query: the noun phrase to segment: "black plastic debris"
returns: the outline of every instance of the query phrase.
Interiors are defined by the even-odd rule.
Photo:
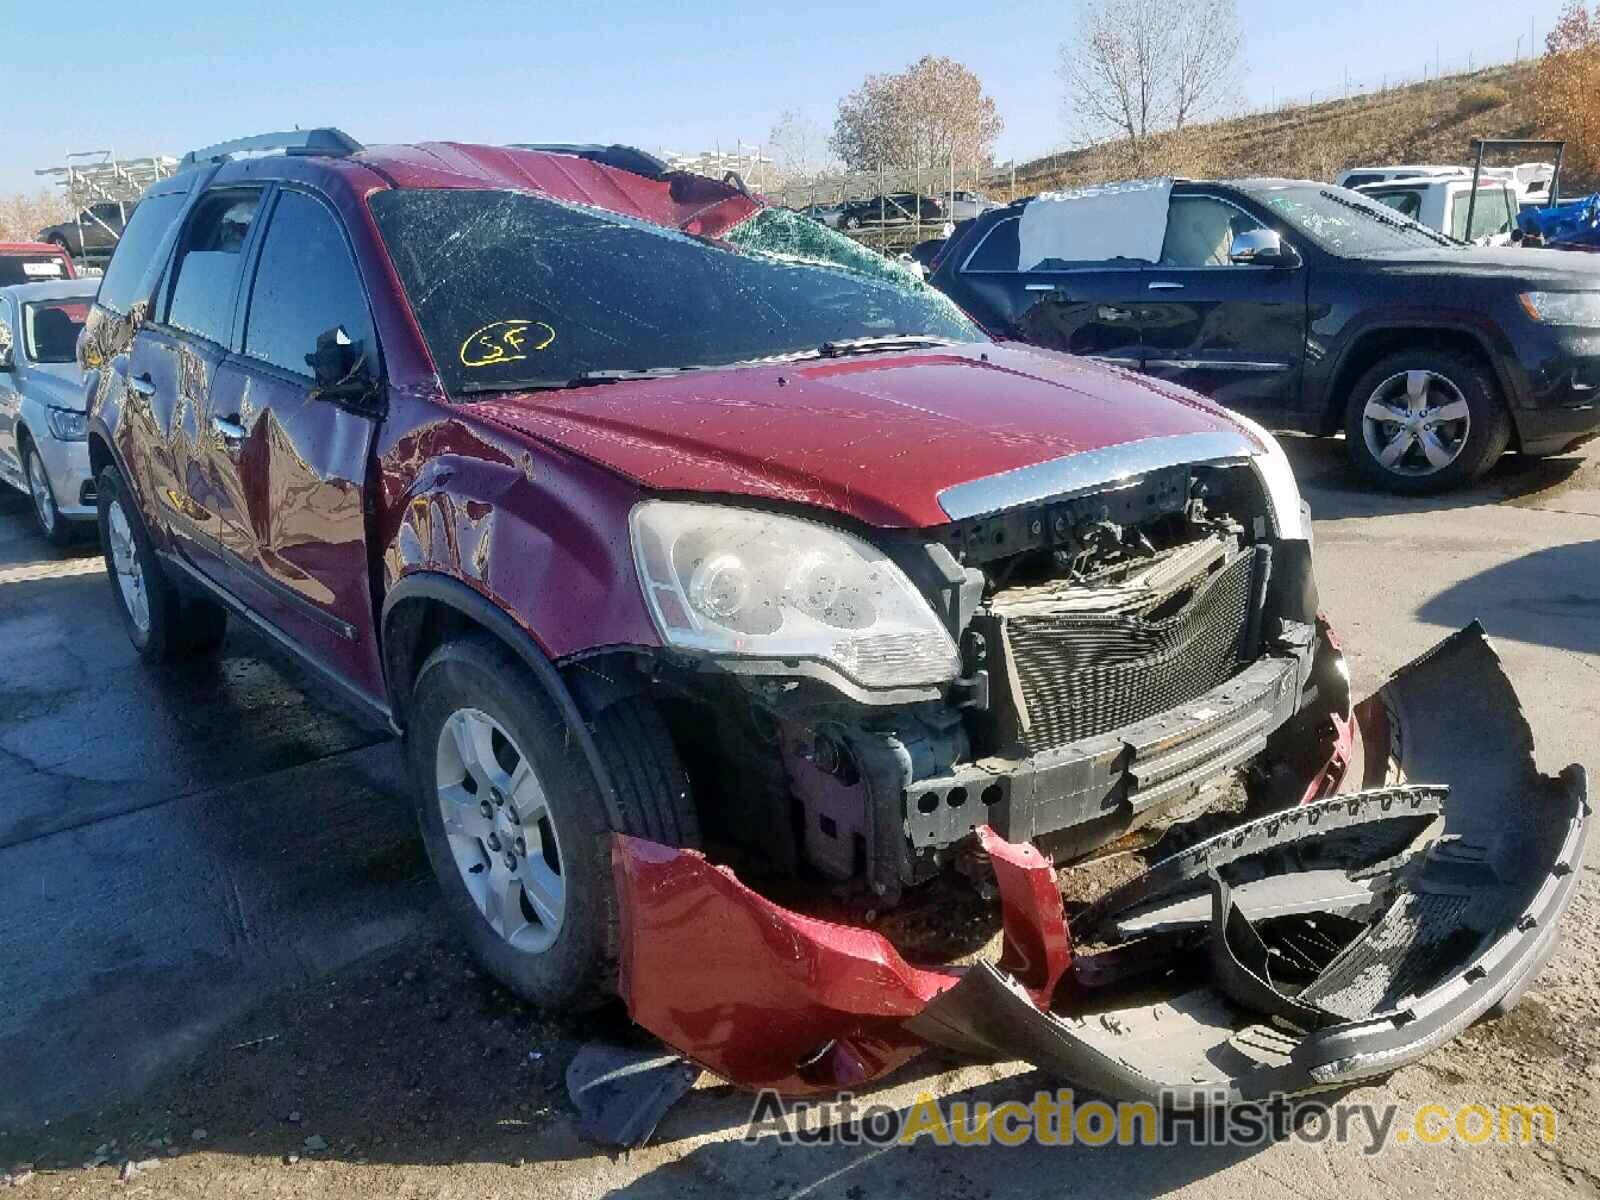
[[[701,1072],[698,1067],[662,1047],[636,1047],[604,1042],[590,1042],[581,1047],[565,1071],[569,1094],[578,1111],[583,1135],[593,1141],[624,1148],[636,1148],[647,1143],[665,1112],[692,1087]]]

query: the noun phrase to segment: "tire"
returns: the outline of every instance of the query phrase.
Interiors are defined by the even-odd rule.
[[[478,960],[500,983],[545,1012],[583,1010],[614,998],[619,940],[618,907],[610,866],[610,832],[621,832],[678,845],[698,844],[698,828],[685,775],[660,716],[647,699],[623,698],[591,719],[591,733],[617,793],[618,814],[612,818],[576,738],[537,678],[511,648],[488,634],[473,634],[444,643],[430,655],[417,675],[406,733],[406,756],[422,838],[448,909]]]
[[[154,665],[213,653],[221,644],[226,633],[226,610],[209,599],[184,595],[168,577],[155,554],[147,530],[119,471],[111,465],[103,469],[97,481],[99,527],[106,566],[115,602],[132,644],[145,661]]]
[[[1369,480],[1389,490],[1405,494],[1432,494],[1479,480],[1501,456],[1510,442],[1511,422],[1498,385],[1488,367],[1476,358],[1454,351],[1420,348],[1387,355],[1361,376],[1347,401],[1345,430],[1350,460]],[[1385,451],[1399,454],[1391,466],[1384,458]],[[1380,419],[1383,414],[1393,414],[1393,422]]]
[[[23,443],[23,469],[30,496],[35,522],[42,537],[53,546],[63,549],[73,541],[75,532],[71,524],[60,514],[47,473],[36,446],[30,440]]]
[[[851,215],[844,218],[842,222],[842,227],[846,230],[857,230],[861,228],[862,222],[859,217]]]

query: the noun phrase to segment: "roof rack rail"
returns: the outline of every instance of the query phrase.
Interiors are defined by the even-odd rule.
[[[311,129],[268,133],[228,141],[190,151],[181,160],[179,170],[186,170],[203,163],[229,161],[235,154],[281,150],[288,155],[322,155],[338,157],[348,156],[363,149],[362,145],[337,128],[323,127]]]
[[[658,158],[640,149],[618,144],[607,145],[593,144],[541,144],[513,143],[510,148],[574,156],[656,180],[668,173],[668,165]]]

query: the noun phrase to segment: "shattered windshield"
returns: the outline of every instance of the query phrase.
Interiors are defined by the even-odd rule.
[[[924,337],[952,341],[981,341],[983,334],[945,298],[898,265],[793,212],[761,209],[715,243],[610,212],[502,190],[386,190],[371,197],[372,210],[448,392],[461,395],[520,387],[563,386],[589,376],[716,366],[806,352],[859,339]]]
[[[1426,248],[1457,247],[1460,243],[1407,217],[1385,204],[1340,188],[1308,186],[1273,187],[1256,192],[1256,198],[1322,249],[1331,253],[1348,256]]]

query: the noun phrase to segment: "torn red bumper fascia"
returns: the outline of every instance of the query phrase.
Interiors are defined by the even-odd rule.
[[[881,934],[805,916],[770,902],[700,854],[618,834],[613,839],[612,864],[619,898],[622,936],[619,989],[635,1022],[710,1071],[738,1086],[799,1095],[859,1087],[913,1059],[927,1046],[901,1025],[962,976],[958,969],[912,967]],[[977,833],[996,870],[1003,908],[1004,947],[1000,964],[1044,1006],[1072,960],[1066,921],[1050,862],[1031,845],[1010,843],[983,826]]]
[[[1330,692],[1327,702],[1328,714],[1322,728],[1318,730],[1316,747],[1311,754],[1321,756],[1321,764],[1310,776],[1299,802],[1308,805],[1336,794],[1351,768],[1355,752],[1356,724],[1353,718],[1349,673],[1342,651],[1341,641],[1324,613],[1318,612],[1316,619],[1318,649],[1312,672],[1319,688]]]

